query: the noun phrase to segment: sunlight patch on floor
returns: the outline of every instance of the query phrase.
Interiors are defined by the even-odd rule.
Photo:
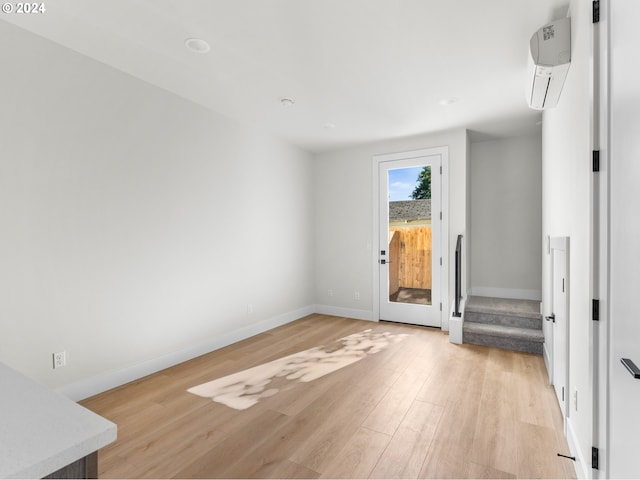
[[[286,382],[310,382],[354,363],[370,355],[380,352],[392,344],[399,342],[409,335],[405,334],[375,333],[368,329],[362,332],[350,335],[325,346],[317,347],[291,355],[187,389],[189,393],[208,398],[238,410],[244,410],[258,403],[260,399],[269,397],[278,393]]]

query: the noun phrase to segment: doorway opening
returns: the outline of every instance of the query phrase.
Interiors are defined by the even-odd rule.
[[[551,237],[550,242],[551,263],[552,313],[546,319],[551,331],[551,349],[547,352],[550,362],[550,375],[562,413],[566,430],[566,421],[569,415],[569,344],[569,291],[570,286],[569,277],[569,237]]]
[[[446,149],[441,148],[374,157],[376,217],[374,223],[377,248],[376,255],[376,290],[374,294],[378,308],[377,319],[428,326],[442,327],[442,309],[445,262],[443,263],[443,238],[447,238],[443,230],[442,211],[442,167]]]

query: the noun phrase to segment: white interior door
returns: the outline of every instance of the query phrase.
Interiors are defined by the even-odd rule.
[[[568,310],[568,257],[569,253],[568,249],[569,241],[568,237],[551,238],[552,274],[552,300],[553,312],[551,316],[553,333],[552,362],[552,382],[565,420],[568,413],[568,399],[569,395],[568,388],[569,339]]]
[[[405,323],[441,327],[441,317],[441,167],[441,155],[424,156],[383,161],[378,164],[379,186],[379,304],[380,319]],[[417,196],[422,198],[415,199],[410,197],[415,191]],[[430,191],[429,199],[425,197],[426,189]]]
[[[640,378],[634,377],[632,365],[628,362],[629,370],[623,364],[621,359],[627,359],[640,369],[640,312],[638,305],[640,286],[640,218],[638,214],[638,186],[640,182],[640,91],[640,63],[636,61],[640,35],[638,20],[640,16],[640,2],[636,0],[616,0],[606,3],[610,40],[608,52],[609,60],[609,173],[610,177],[609,200],[609,251],[610,259],[609,282],[609,406],[609,478],[640,478]]]

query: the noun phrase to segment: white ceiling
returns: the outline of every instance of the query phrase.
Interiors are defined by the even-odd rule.
[[[528,40],[543,23],[566,15],[568,0],[56,0],[47,2],[45,14],[3,15],[3,19],[227,116],[270,132],[314,153],[354,144],[460,127],[476,131],[476,137],[517,135],[539,129],[540,113],[528,109],[524,98]],[[185,49],[185,39],[193,37],[204,39],[211,45],[211,52],[202,55]],[[293,97],[297,103],[288,109],[280,106],[280,97]],[[440,106],[441,99],[455,97],[460,101],[448,106]]]

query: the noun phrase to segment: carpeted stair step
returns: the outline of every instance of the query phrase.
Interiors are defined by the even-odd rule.
[[[514,327],[532,329],[542,329],[542,316],[538,314],[530,316],[519,316],[501,313],[490,313],[471,311],[467,309],[465,312],[465,321],[479,323]]]
[[[526,300],[503,299],[490,297],[479,297],[475,296],[470,298],[465,308],[465,323],[470,322],[533,329],[542,329],[542,316],[539,312],[539,302]]]
[[[468,343],[538,354],[542,354],[543,348],[544,337],[541,329],[521,328],[517,327],[473,322],[467,322],[466,318],[463,327],[463,342]]]
[[[465,306],[462,342],[539,354],[543,351],[542,315],[540,313],[540,305],[538,301],[471,296]]]

